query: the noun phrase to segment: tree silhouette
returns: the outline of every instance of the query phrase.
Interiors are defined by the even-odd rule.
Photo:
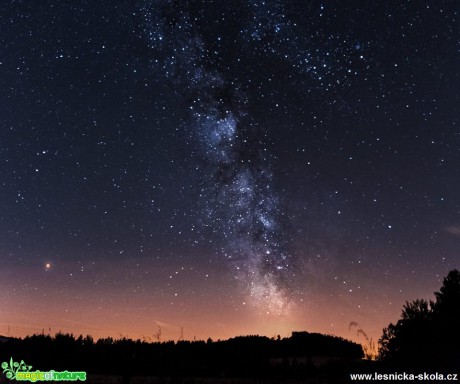
[[[434,325],[436,329],[435,338],[440,356],[451,366],[455,366],[458,368],[460,360],[460,272],[457,270],[452,270],[444,280],[439,292],[435,292],[436,302],[432,304]]]
[[[460,274],[458,270],[451,270],[443,280],[443,284],[439,292],[435,292],[436,302],[421,299],[406,303],[403,307],[401,318],[396,324],[391,324],[383,330],[383,334],[379,342],[380,347],[378,359],[398,364],[402,364],[410,366],[447,368],[456,366],[460,360],[460,354],[458,346],[460,342]]]
[[[451,270],[443,282],[443,286],[441,287],[439,292],[435,292],[436,301],[434,304],[434,312],[438,315],[447,319],[448,318],[451,320],[458,320],[460,316],[460,272],[457,270]]]

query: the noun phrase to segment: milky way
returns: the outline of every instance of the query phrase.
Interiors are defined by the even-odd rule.
[[[193,15],[193,2],[146,2],[141,8],[145,24],[145,36],[151,49],[155,52],[151,67],[156,71],[161,71],[182,94],[190,111],[190,120],[187,124],[193,125],[194,138],[200,143],[200,151],[206,162],[206,169],[203,175],[201,196],[206,202],[203,214],[212,230],[224,238],[225,242],[220,251],[253,303],[260,305],[268,312],[281,313],[290,306],[296,272],[295,261],[290,252],[280,220],[279,195],[274,192],[272,166],[275,159],[268,147],[270,140],[265,129],[252,119],[247,110],[248,99],[257,95],[247,95],[244,89],[244,72],[239,76],[226,76],[227,69],[235,63],[229,63],[226,71],[213,56],[219,56],[218,47],[211,48],[207,45],[210,40],[218,43],[221,39],[219,33],[204,37],[200,32],[199,18]],[[299,73],[314,77],[318,82],[329,81],[328,87],[334,88],[347,81],[347,76],[357,75],[357,71],[343,68],[348,64],[351,69],[354,60],[362,60],[363,56],[355,52],[361,50],[359,43],[343,48],[327,51],[328,44],[323,42],[321,51],[312,47],[312,39],[303,37],[296,23],[286,17],[282,2],[272,2],[269,6],[264,3],[252,2],[247,9],[247,19],[241,23],[240,39],[232,42],[236,51],[238,43],[248,52],[255,50],[258,54],[284,61]],[[329,36],[329,45],[335,44],[336,36]]]
[[[192,124],[196,130],[196,137],[207,163],[209,177],[203,184],[202,195],[207,202],[203,213],[213,231],[222,235],[226,242],[220,253],[228,260],[235,278],[241,281],[252,303],[260,305],[268,312],[282,313],[288,303],[285,291],[286,274],[293,274],[289,256],[279,239],[277,195],[273,193],[270,165],[271,159],[264,145],[264,134],[250,118],[245,111],[245,95],[238,89],[238,85],[210,66],[206,56],[207,48],[186,11],[181,12],[181,20],[174,22],[166,16],[172,5],[168,2],[156,3],[144,7],[146,18],[146,34],[154,49],[168,49],[172,52],[161,66],[171,72],[178,87],[187,89]]]

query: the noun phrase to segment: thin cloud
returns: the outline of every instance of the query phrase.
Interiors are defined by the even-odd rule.
[[[460,236],[460,226],[452,226],[444,228],[445,231],[455,236]]]

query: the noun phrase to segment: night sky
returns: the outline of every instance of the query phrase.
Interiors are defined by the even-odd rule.
[[[432,297],[449,270],[460,266],[460,56],[459,3],[455,1],[418,1],[191,1],[38,1],[4,0],[0,7],[0,335],[23,336],[37,332],[154,339],[215,339],[250,334],[289,336],[293,329],[327,333],[365,342],[361,329],[375,340],[387,324],[398,319],[404,301]]]

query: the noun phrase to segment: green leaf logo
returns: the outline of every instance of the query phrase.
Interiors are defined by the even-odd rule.
[[[7,378],[10,379],[15,379],[16,377],[16,373],[19,372],[27,372],[31,370],[32,366],[28,366],[22,359],[20,363],[13,361],[12,357],[11,356],[9,363],[4,361],[1,365],[2,370],[3,368],[3,373],[5,373]]]

